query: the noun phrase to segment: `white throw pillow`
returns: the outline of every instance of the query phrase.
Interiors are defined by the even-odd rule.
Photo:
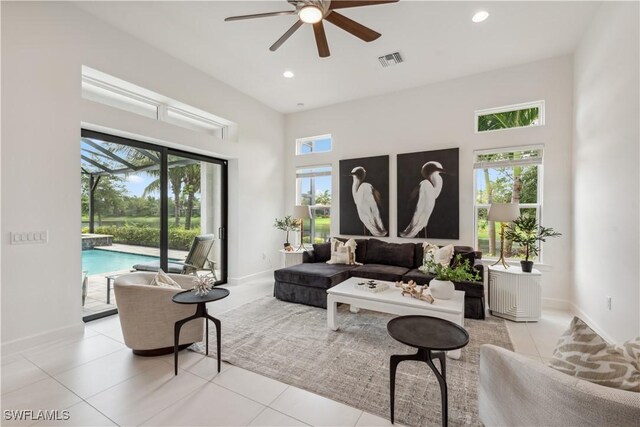
[[[354,239],[349,239],[346,243],[338,240],[332,237],[330,241],[331,245],[331,259],[326,263],[331,264],[340,264],[353,265],[357,264],[355,256],[355,252],[357,245]]]
[[[151,286],[157,286],[162,287],[182,289],[182,287],[174,280],[161,269],[160,269],[154,278],[150,283]]]
[[[423,267],[425,267],[429,261],[432,261],[443,266],[449,266],[454,254],[454,247],[452,244],[439,248],[437,245],[426,242],[423,245],[424,256],[423,257]],[[429,272],[434,273],[430,270]]]

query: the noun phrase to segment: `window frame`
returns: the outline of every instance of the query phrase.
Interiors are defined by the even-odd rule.
[[[483,134],[517,129],[521,129],[545,126],[545,100],[538,100],[540,101],[535,101],[510,105],[485,109],[475,110],[474,113],[474,134]],[[478,130],[479,117],[491,114],[501,113],[521,110],[529,108],[538,108],[538,119],[539,123],[533,125],[507,128],[482,131]]]
[[[333,169],[332,164],[319,164],[313,165],[296,166],[295,173],[296,205],[300,205],[302,201],[301,192],[301,179],[308,178],[313,178],[325,176],[329,176],[331,179],[331,196],[333,200],[333,175],[332,177]],[[328,208],[331,213],[331,205],[319,205],[315,204],[315,191],[311,195],[312,198],[309,207],[312,214],[312,220],[310,221],[309,234],[310,244],[313,244],[315,240],[315,218],[314,211],[319,208]],[[316,168],[328,168],[328,171],[301,174],[299,171],[312,169]]]
[[[295,146],[295,156],[303,156],[317,154],[322,154],[329,153],[333,151],[333,139],[331,134],[322,134],[324,135],[310,136],[312,137],[297,138]],[[331,143],[330,149],[326,151],[321,151],[319,152],[313,151],[306,153],[301,152],[301,148],[304,143],[313,142],[324,139],[330,139]]]
[[[477,202],[477,191],[478,187],[477,176],[477,171],[485,168],[479,167],[478,156],[482,155],[534,150],[540,150],[541,154],[539,162],[535,161],[522,162],[512,161],[505,161],[495,162],[496,167],[508,167],[530,165],[536,165],[538,169],[537,184],[537,203],[518,203],[519,209],[536,209],[536,220],[539,225],[543,222],[543,207],[544,159],[544,144],[539,145],[519,146],[513,146],[501,148],[473,150],[473,187],[472,191],[474,224],[473,235],[474,249],[479,251],[478,241],[479,209],[489,209],[490,204]],[[538,258],[533,261],[537,264],[543,264],[543,246],[541,243]],[[483,259],[490,260],[495,260],[498,258],[490,255],[485,256],[483,255]],[[515,262],[520,260],[520,258],[511,258],[506,258],[507,262]]]
[[[193,131],[217,137],[223,140],[229,139],[231,127],[235,125],[234,123],[205,111],[149,90],[83,65],[81,79],[81,94],[83,99],[98,103]]]

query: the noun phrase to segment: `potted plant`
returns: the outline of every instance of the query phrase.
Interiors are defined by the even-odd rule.
[[[437,263],[432,260],[426,262],[419,270],[426,274],[432,274],[436,276],[429,282],[429,288],[433,297],[437,299],[451,299],[454,293],[455,287],[453,282],[472,281],[480,280],[479,275],[472,270],[468,259],[462,260],[462,256],[459,254],[454,258],[453,266],[449,265],[444,265]]]
[[[286,232],[286,240],[284,244],[284,250],[290,250],[291,246],[289,242],[289,231],[299,231],[300,227],[300,220],[292,217],[290,214],[281,219],[276,218],[273,227]]]
[[[533,267],[533,262],[528,259],[535,256],[539,255],[539,246],[540,242],[546,242],[546,238],[560,237],[561,233],[557,232],[552,228],[548,228],[537,224],[536,218],[525,214],[515,220],[509,225],[505,234],[505,238],[519,244],[524,250],[525,259],[520,261],[523,272],[531,272]]]

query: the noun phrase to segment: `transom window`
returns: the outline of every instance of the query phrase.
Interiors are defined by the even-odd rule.
[[[521,214],[534,216],[540,224],[542,213],[542,182],[543,146],[532,147],[524,147],[476,151],[474,155],[474,195],[475,235],[476,249],[481,251],[489,257],[496,257],[499,253],[500,243],[500,225],[487,220],[488,209],[492,203],[519,203]],[[523,257],[522,249],[510,241],[505,240],[505,257],[515,259]]]
[[[305,138],[301,138],[296,140],[296,155],[301,155],[319,153],[328,152],[332,151],[332,139],[331,135],[323,135],[319,136]]]
[[[331,166],[315,166],[313,167],[298,168],[296,171],[296,185],[297,191],[296,204],[310,206],[312,218],[312,221],[305,221],[304,226],[304,243],[322,243],[327,242],[330,236],[332,185],[331,173],[332,169]]]
[[[479,133],[484,132],[502,130],[513,128],[540,126],[544,126],[544,101],[535,101],[537,102],[526,103],[475,111],[475,131]]]

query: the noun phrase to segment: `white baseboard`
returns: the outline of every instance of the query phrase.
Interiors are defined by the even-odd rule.
[[[579,307],[573,303],[571,303],[571,310],[573,313],[575,315],[585,322],[594,331],[606,341],[609,343],[616,343],[616,341],[607,333],[585,312]]]
[[[80,322],[80,323],[56,329],[6,342],[1,344],[1,352],[3,356],[19,352],[57,340],[65,338],[70,338],[76,336],[83,336],[85,326],[84,322]]]
[[[542,307],[544,308],[560,310],[568,310],[568,311],[572,310],[572,303],[568,300],[552,298],[543,298]]]
[[[243,283],[248,281],[262,279],[268,279],[269,277],[273,279],[273,275],[274,269],[269,269],[260,272],[240,277],[231,277],[227,280],[229,285],[235,285]]]

